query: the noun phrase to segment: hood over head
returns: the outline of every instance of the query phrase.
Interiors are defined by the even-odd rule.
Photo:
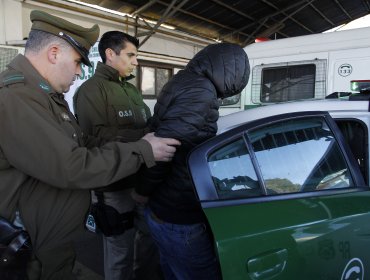
[[[200,51],[191,59],[186,67],[186,70],[202,75],[210,80],[216,88],[218,98],[226,98],[238,94],[244,89],[248,82],[250,71],[249,61],[246,52],[239,45],[228,43],[221,43],[217,44],[213,44],[206,47]]]

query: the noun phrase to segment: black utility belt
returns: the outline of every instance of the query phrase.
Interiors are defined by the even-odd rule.
[[[133,211],[123,213],[119,213],[114,207],[110,206],[98,201],[97,203],[93,203],[90,209],[90,213],[94,218],[97,229],[101,231],[105,236],[111,236],[123,234],[127,230],[133,228],[134,224],[134,215],[135,215]]]

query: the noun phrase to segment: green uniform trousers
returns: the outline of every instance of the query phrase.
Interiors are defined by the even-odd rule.
[[[76,254],[72,243],[68,243],[58,247],[47,250],[39,251],[35,254],[33,256],[28,266],[27,273],[29,280],[71,280],[76,278],[72,275],[72,270],[74,266]]]

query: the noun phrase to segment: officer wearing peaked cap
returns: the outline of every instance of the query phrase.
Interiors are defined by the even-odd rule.
[[[174,146],[180,144],[176,139],[158,138],[149,133],[136,142],[129,143],[111,142],[104,144],[101,139],[84,136],[65,102],[63,93],[68,91],[76,76],[81,74],[80,63],[89,64],[88,51],[100,34],[97,24],[90,28],[84,28],[41,11],[31,11],[32,27],[25,48],[25,55],[18,55],[11,62],[6,70],[0,74],[0,216],[13,222],[17,212],[30,237],[33,249],[33,256],[27,268],[27,279],[74,279],[72,272],[75,256],[72,241],[83,228],[85,216],[89,208],[90,196],[90,189],[110,184],[136,172],[143,164],[149,167],[155,165],[155,161],[169,161],[176,150]],[[26,279],[26,267],[12,271],[14,279]],[[0,279],[5,279],[2,266],[0,272]]]
[[[91,66],[91,63],[88,58],[89,50],[96,41],[99,35],[99,26],[96,24],[90,28],[84,28],[80,26],[67,21],[61,18],[54,16],[42,11],[35,10],[30,13],[30,18],[33,24],[32,25],[31,30],[37,30],[47,32],[62,38],[72,45],[72,46],[82,57],[82,61],[86,66]]]

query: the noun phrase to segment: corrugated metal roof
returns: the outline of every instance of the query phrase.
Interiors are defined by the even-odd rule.
[[[271,39],[290,37],[318,33],[322,32],[366,15],[370,13],[370,4],[368,0],[223,0],[200,0],[196,1],[184,0],[93,0],[82,0],[82,2],[98,5],[102,7],[139,16],[143,18],[158,21],[174,26],[177,30],[204,38],[236,43],[244,46],[252,42],[258,37],[267,37]]]

